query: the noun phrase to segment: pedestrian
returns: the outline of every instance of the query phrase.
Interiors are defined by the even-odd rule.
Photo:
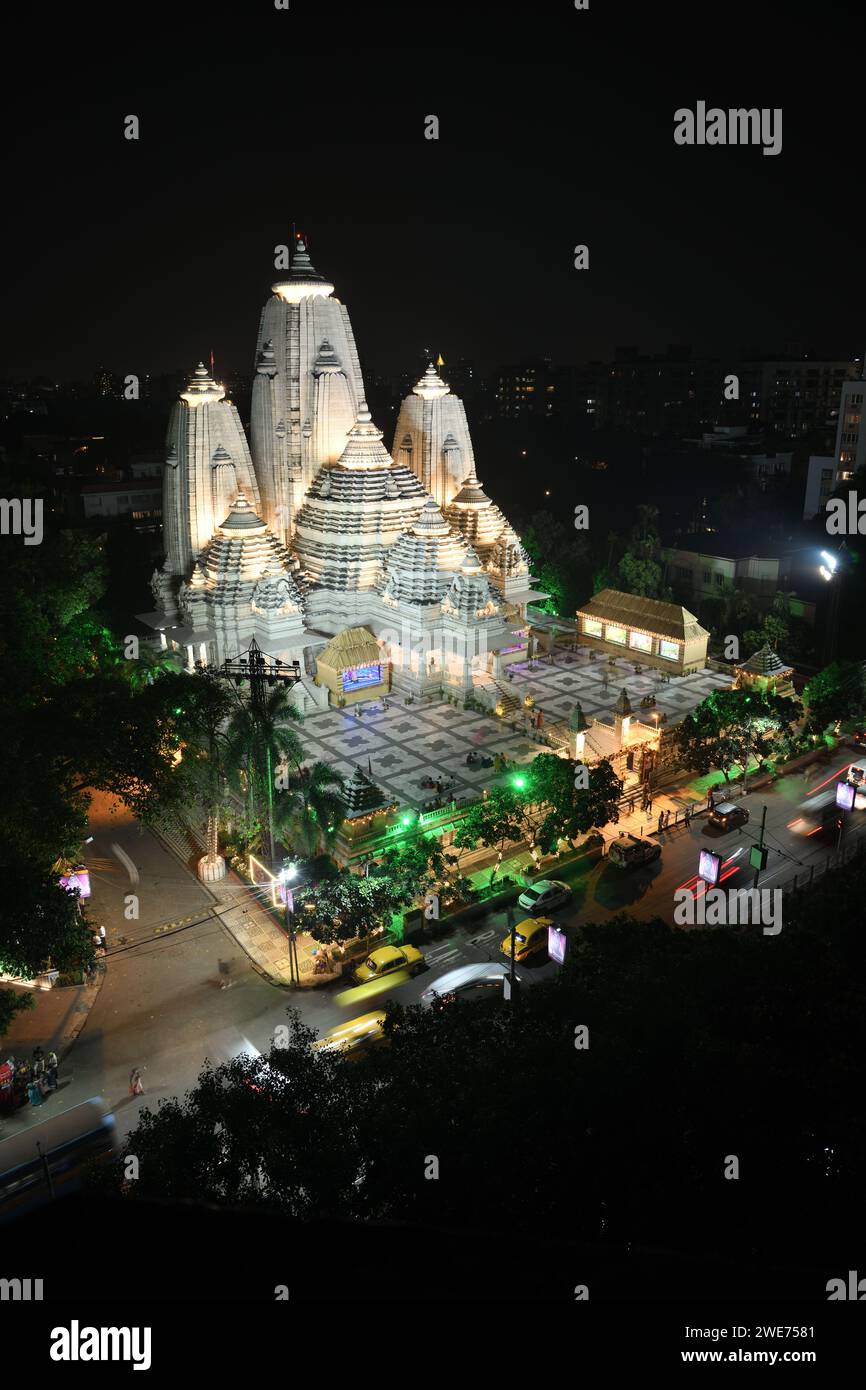
[[[44,1061],[44,1053],[41,1045],[38,1045],[33,1049],[32,1056],[34,1068],[37,1062]]]
[[[648,795],[647,811],[650,816],[652,813],[653,800],[651,791]]]
[[[143,1085],[141,1077],[141,1069],[134,1067],[130,1074],[129,1083],[129,1092],[131,1096],[137,1096],[143,1094]]]
[[[685,808],[684,817],[684,821],[686,826],[688,827],[690,823],[691,817],[691,807],[690,805]]]
[[[36,1057],[34,1053],[34,1061],[32,1073],[34,1079],[38,1081],[44,1074],[45,1070],[44,1056]],[[41,1048],[39,1050],[41,1055]]]
[[[660,812],[658,816],[658,832],[661,833],[664,825],[664,813]]]
[[[106,940],[106,929],[104,925],[99,926],[99,936],[101,945],[105,948]]]
[[[59,1067],[57,1055],[52,1049],[48,1054],[46,1061],[46,1073],[48,1084],[52,1090],[56,1090],[58,1083],[58,1073]]]

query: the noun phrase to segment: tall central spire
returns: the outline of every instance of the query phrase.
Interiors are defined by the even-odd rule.
[[[273,292],[289,303],[298,303],[301,299],[313,296],[329,297],[334,291],[334,285],[326,281],[313,266],[304,241],[299,238],[292,253],[288,276],[272,285]]]

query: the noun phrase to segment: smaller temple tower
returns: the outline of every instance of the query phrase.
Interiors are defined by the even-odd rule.
[[[181,582],[190,578],[195,560],[225,518],[235,497],[242,491],[258,507],[258,488],[244,431],[236,407],[225,398],[225,389],[214,381],[201,361],[171,412],[166,441],[166,463],[163,480],[163,528],[166,557],[161,569],[153,573],[152,588],[158,609],[170,618],[178,617],[177,596]]]
[[[425,372],[402,403],[395,431],[392,453],[395,460],[412,468],[425,490],[444,508],[460,489],[461,482],[469,472],[474,472],[474,457],[463,400],[453,394],[430,362]]]

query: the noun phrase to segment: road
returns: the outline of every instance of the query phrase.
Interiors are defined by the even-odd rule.
[[[524,915],[519,909],[486,913],[472,922],[444,925],[423,947],[428,968],[415,978],[393,977],[383,993],[337,985],[295,994],[271,986],[254,969],[224,927],[206,891],[170,851],[107,797],[96,797],[92,805],[88,857],[93,889],[91,916],[108,927],[109,958],[103,987],[61,1073],[62,1088],[37,1110],[25,1106],[3,1130],[38,1122],[92,1095],[103,1095],[115,1110],[122,1135],[133,1127],[141,1108],[192,1087],[206,1057],[217,1064],[243,1052],[267,1052],[290,1004],[319,1032],[379,1007],[390,997],[403,1004],[415,1003],[435,978],[458,965],[503,957],[498,949],[509,928]],[[694,880],[702,846],[720,851],[731,872],[725,887],[752,887],[748,851],[758,839],[763,804],[767,806],[766,840],[770,858],[760,886],[773,888],[823,861],[833,846],[820,836],[805,839],[787,828],[798,802],[836,769],[834,763],[807,785],[802,777],[790,777],[742,800],[752,816],[746,828],[717,837],[702,817],[656,836],[664,850],[658,863],[635,871],[620,871],[607,860],[561,873],[574,892],[571,904],[552,915],[565,929],[579,922],[608,920],[619,912],[673,921],[674,890]],[[519,967],[518,974],[527,985],[548,978],[560,967],[544,960]],[[131,1067],[144,1066],[145,1096],[134,1099],[127,1094]],[[866,834],[866,812],[853,812],[847,835]],[[138,920],[125,919],[131,892],[138,897]],[[220,962],[229,962],[231,988],[221,989]]]

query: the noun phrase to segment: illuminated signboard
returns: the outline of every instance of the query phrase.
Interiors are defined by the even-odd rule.
[[[499,649],[499,656],[518,652],[525,651],[527,647],[527,643],[525,642],[516,645],[506,646]]]
[[[561,964],[564,962],[567,944],[566,937],[563,931],[558,927],[552,925],[548,927],[548,950],[549,958]]]
[[[344,692],[353,691],[365,687],[377,685],[382,682],[382,665],[378,663],[365,665],[347,669],[342,672],[342,687]]]
[[[836,784],[836,805],[845,810],[850,810],[854,808],[855,786],[851,783],[841,781]]]
[[[89,873],[85,868],[77,868],[73,873],[60,877],[60,886],[70,891],[78,890],[81,899],[89,898],[91,894],[91,889]]]
[[[703,848],[700,852],[698,876],[711,885],[715,885],[718,880],[721,863],[721,856]]]

